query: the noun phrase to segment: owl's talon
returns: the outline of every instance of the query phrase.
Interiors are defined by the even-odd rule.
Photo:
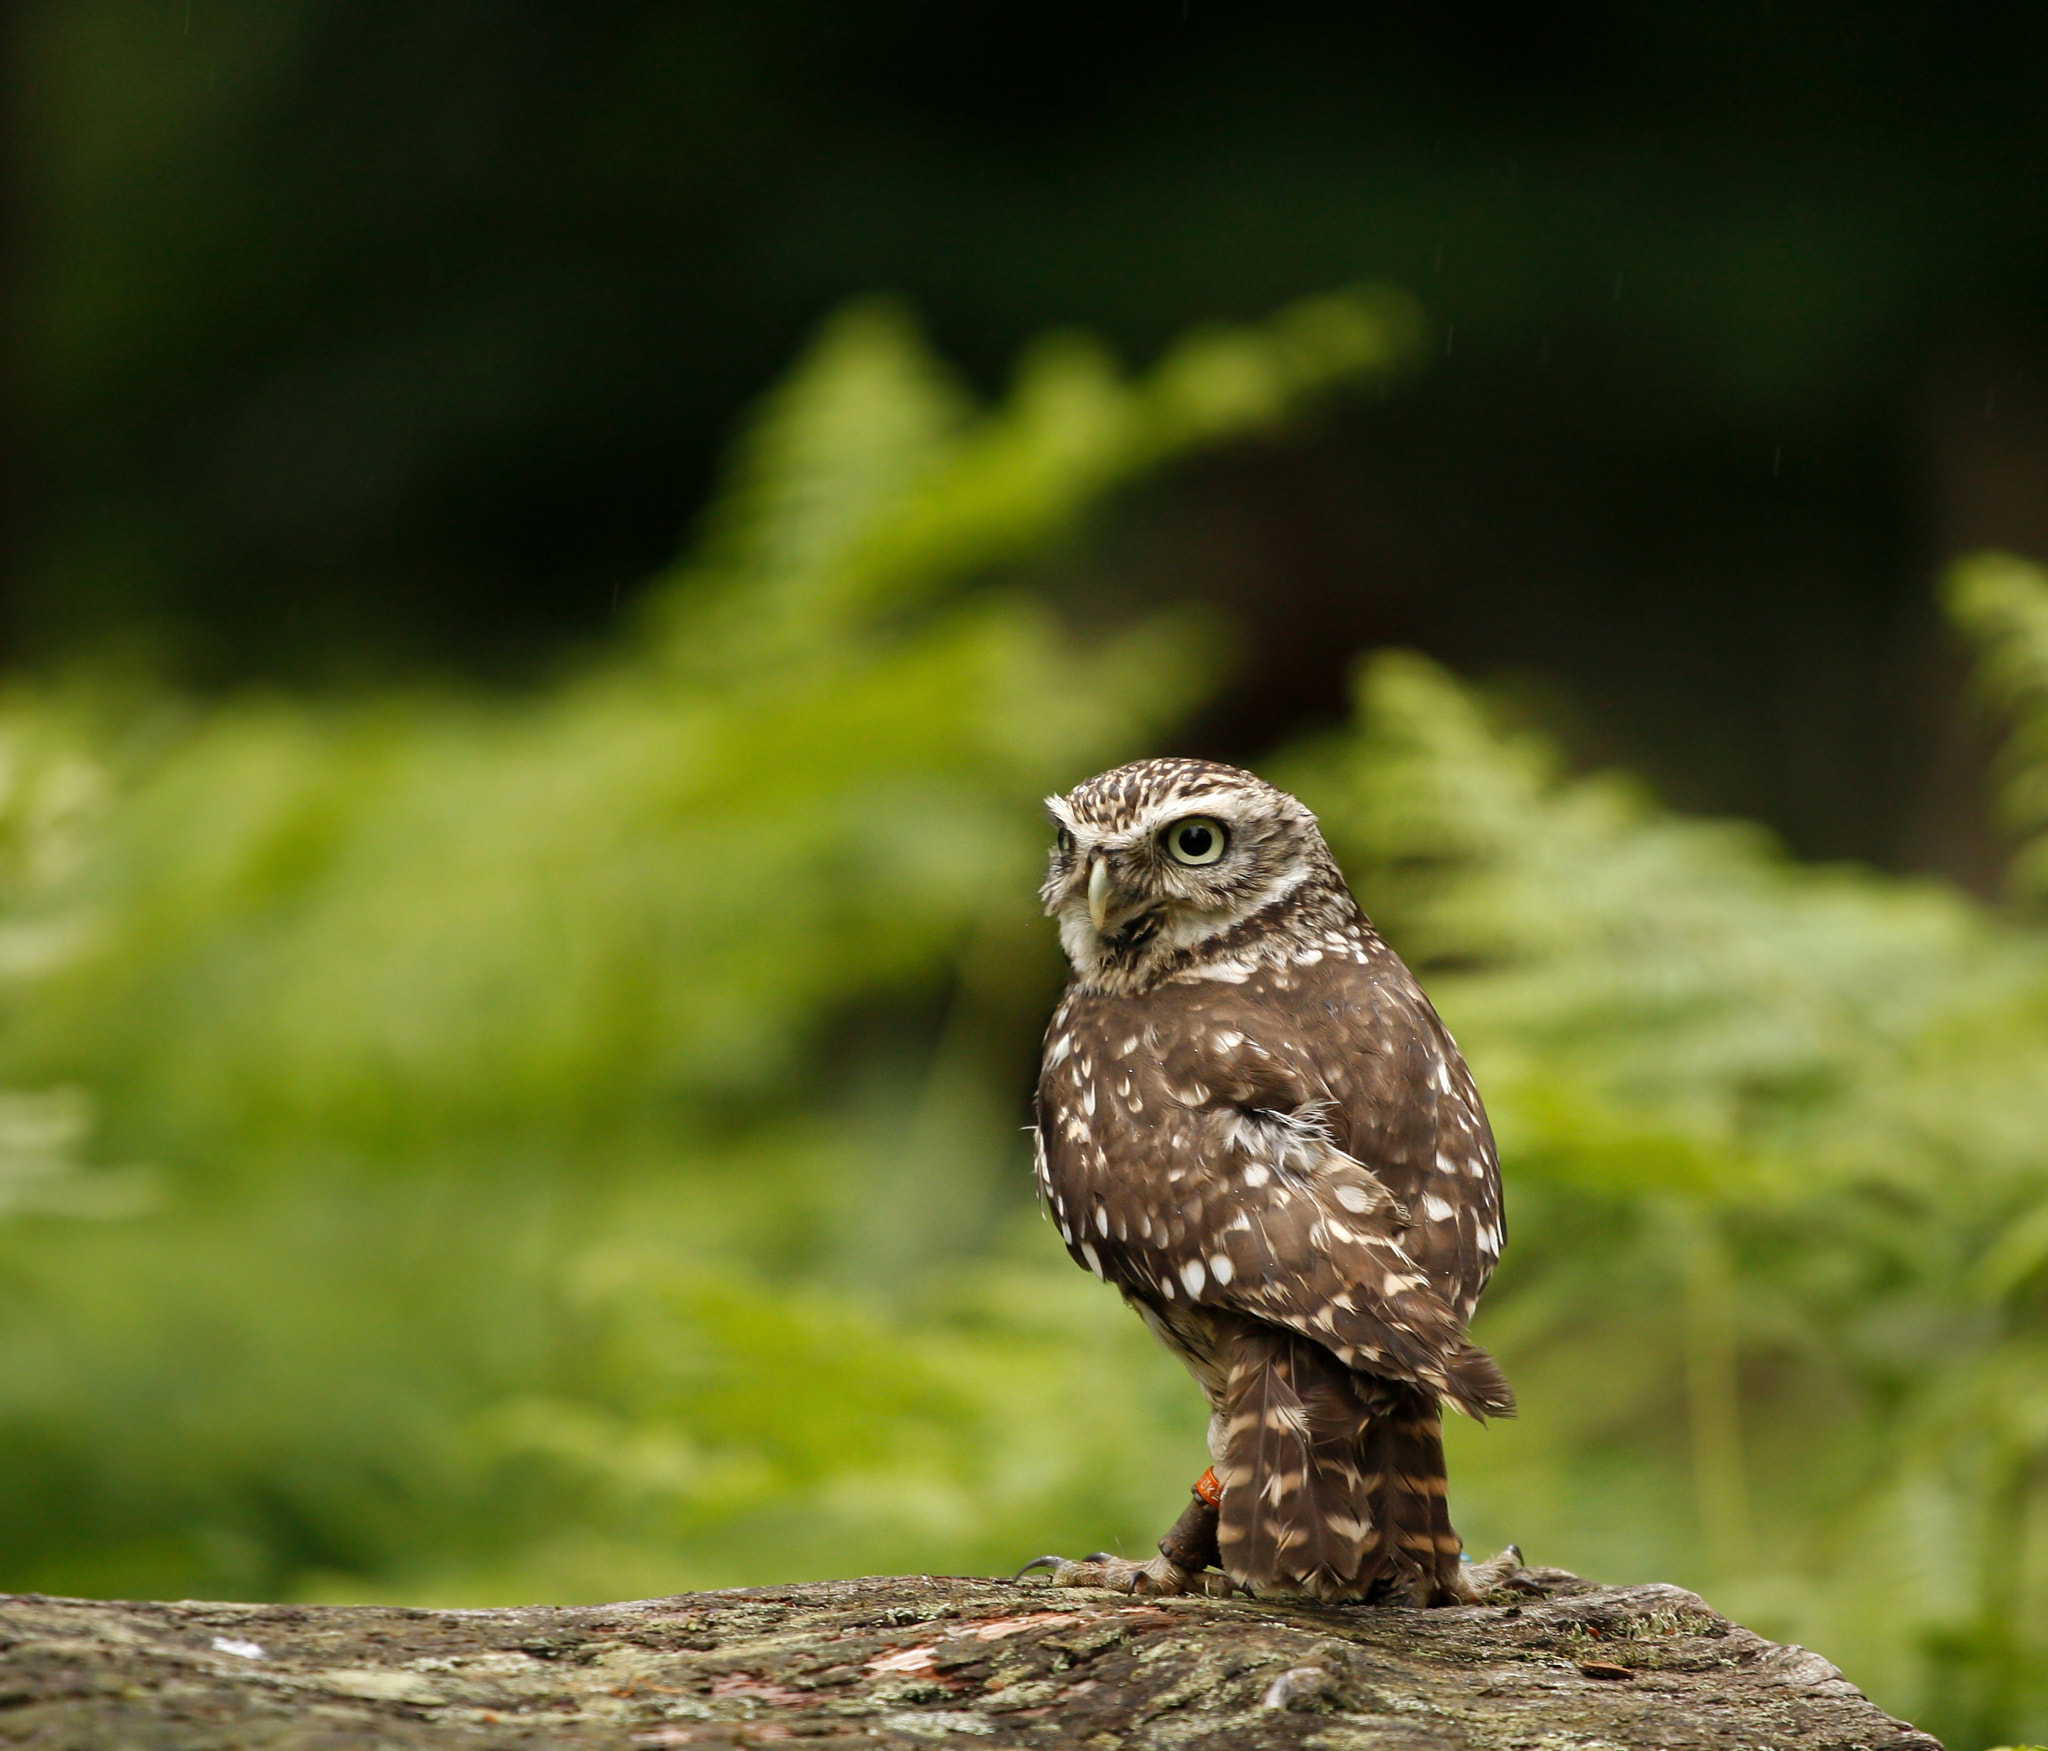
[[[1491,1558],[1481,1563],[1462,1565],[1457,1590],[1460,1603],[1481,1603],[1498,1594],[1505,1593],[1528,1597],[1540,1597],[1544,1593],[1541,1585],[1522,1573],[1524,1560],[1519,1546],[1511,1543]]]
[[[1088,1587],[1120,1592],[1133,1596],[1172,1596],[1198,1591],[1218,1596],[1214,1581],[1230,1587],[1227,1577],[1190,1571],[1162,1556],[1141,1564],[1100,1552],[1078,1561],[1053,1556],[1036,1558],[1018,1571],[1016,1579],[1036,1568],[1050,1568],[1049,1585],[1056,1587]]]

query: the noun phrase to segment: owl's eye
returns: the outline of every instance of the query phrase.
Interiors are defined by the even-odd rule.
[[[1227,833],[1222,824],[1208,817],[1188,817],[1170,824],[1162,835],[1166,849],[1175,860],[1183,865],[1198,866],[1213,864],[1221,858],[1227,846]]]
[[[1071,855],[1075,846],[1074,836],[1069,830],[1062,826],[1056,830],[1056,846],[1059,853],[1063,856]]]

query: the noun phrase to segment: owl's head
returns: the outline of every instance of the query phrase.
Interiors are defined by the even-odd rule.
[[[1195,759],[1154,759],[1111,770],[1046,803],[1058,833],[1041,899],[1048,914],[1058,918],[1062,945],[1082,981],[1130,988],[1194,959],[1247,922],[1273,910],[1306,886],[1345,892],[1312,813],[1298,800],[1243,770]]]

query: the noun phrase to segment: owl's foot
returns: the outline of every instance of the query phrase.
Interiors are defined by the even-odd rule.
[[[1164,1555],[1142,1563],[1100,1552],[1077,1561],[1053,1555],[1037,1557],[1019,1569],[1016,1579],[1036,1569],[1049,1569],[1049,1584],[1056,1587],[1083,1587],[1100,1588],[1142,1596],[1167,1596],[1197,1593],[1224,1598],[1241,1590],[1226,1576],[1214,1570],[1189,1570]]]
[[[1050,1585],[1068,1587],[1101,1587],[1129,1593],[1162,1596],[1197,1592],[1220,1598],[1246,1591],[1221,1572],[1217,1530],[1221,1490],[1212,1468],[1194,1486],[1188,1506],[1160,1542],[1160,1556],[1142,1564],[1098,1552],[1077,1562],[1054,1555],[1036,1558],[1019,1570],[1017,1578],[1040,1567],[1050,1569]]]
[[[1528,1597],[1541,1595],[1542,1588],[1523,1573],[1524,1561],[1518,1545],[1510,1544],[1493,1557],[1477,1564],[1460,1564],[1453,1588],[1457,1603],[1469,1604],[1497,1602],[1504,1596]]]

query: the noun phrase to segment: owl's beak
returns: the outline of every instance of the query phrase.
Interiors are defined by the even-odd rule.
[[[1105,859],[1096,858],[1091,865],[1088,887],[1088,903],[1091,922],[1098,933],[1102,931],[1109,913],[1113,892]]]

